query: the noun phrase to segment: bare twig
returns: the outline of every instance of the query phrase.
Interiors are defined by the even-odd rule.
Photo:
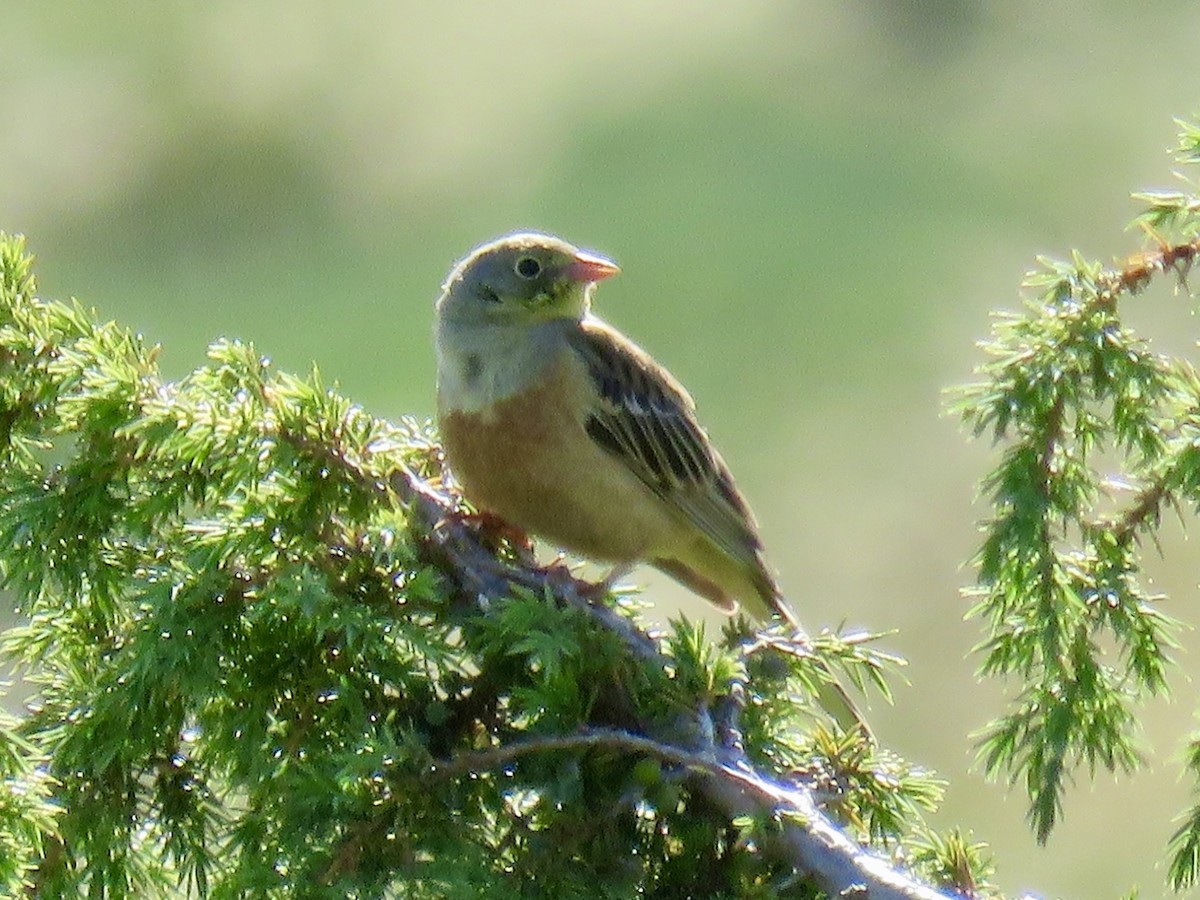
[[[1147,226],[1143,226],[1158,245],[1157,249],[1138,254],[1128,259],[1122,268],[1105,272],[1101,280],[1101,287],[1105,292],[1113,294],[1125,291],[1135,293],[1143,289],[1157,273],[1171,271],[1175,273],[1181,285],[1186,288],[1186,278],[1200,250],[1200,240],[1172,245]]]

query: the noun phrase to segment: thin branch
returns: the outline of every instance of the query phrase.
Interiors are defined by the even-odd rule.
[[[1112,534],[1120,544],[1126,544],[1146,522],[1157,519],[1159,510],[1163,502],[1168,499],[1168,475],[1164,475],[1145,487],[1139,492],[1135,501],[1117,518],[1107,525],[1112,529]]]
[[[694,751],[618,729],[593,728],[570,735],[537,737],[458,755],[433,765],[430,775],[442,779],[500,767],[527,754],[606,747],[642,753],[692,771],[706,796],[730,816],[773,814],[779,821],[782,829],[775,842],[818,887],[832,896],[856,897],[865,900],[945,900],[958,896],[937,891],[900,872],[847,837],[821,811],[807,788],[786,786],[755,773],[741,753],[728,754],[730,759],[722,762],[714,753]]]
[[[435,762],[431,767],[430,774],[434,779],[447,779],[477,771],[498,768],[521,757],[533,754],[566,750],[579,750],[607,747],[643,753],[672,764],[711,772],[716,764],[714,760],[703,758],[693,752],[620,729],[596,727],[586,729],[574,734],[541,736],[519,740],[482,750],[460,753],[449,759]]]
[[[1041,472],[1043,479],[1039,487],[1043,497],[1048,499],[1050,490],[1050,484],[1054,476],[1054,459],[1063,437],[1063,425],[1066,397],[1060,391],[1055,398],[1054,402],[1047,414],[1044,431],[1045,436],[1040,459]]]

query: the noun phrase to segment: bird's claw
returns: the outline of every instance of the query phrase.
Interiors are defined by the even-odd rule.
[[[496,548],[503,543],[507,543],[520,554],[532,554],[534,548],[532,540],[525,531],[490,512],[482,511],[478,512],[460,512],[456,514],[460,521],[475,529],[479,534],[491,547]]]

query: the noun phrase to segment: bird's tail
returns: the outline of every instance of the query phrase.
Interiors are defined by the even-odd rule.
[[[827,681],[823,679],[816,693],[818,703],[835,721],[841,729],[847,732],[857,730],[868,740],[874,742],[874,736],[864,716],[846,689],[827,666],[822,662],[817,662],[822,672],[822,676],[829,676]]]
[[[834,673],[822,660],[813,659],[818,668],[821,682],[816,691],[816,698],[822,709],[831,716],[841,729],[847,732],[857,730],[869,741],[874,741],[874,736],[865,717],[853,699]],[[770,609],[784,619],[794,633],[794,640],[798,643],[811,646],[811,639],[792,608],[783,597],[772,579],[769,583],[770,591]]]

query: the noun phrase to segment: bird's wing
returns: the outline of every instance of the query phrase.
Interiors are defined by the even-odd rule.
[[[590,316],[568,334],[572,348],[583,360],[596,388],[596,399],[585,423],[588,434],[596,443],[619,460],[666,503],[679,512],[726,554],[751,566],[758,565],[761,546],[751,512],[735,486],[730,472],[696,420],[693,400],[681,386],[643,350],[604,323]]]

